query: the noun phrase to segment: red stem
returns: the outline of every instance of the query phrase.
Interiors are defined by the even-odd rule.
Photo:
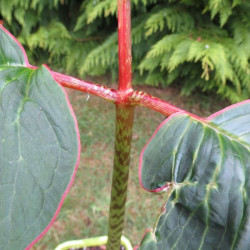
[[[132,61],[131,50],[131,27],[130,0],[118,0],[118,34],[119,56],[119,85],[118,89],[121,91],[125,91],[132,88],[131,77],[131,65]]]
[[[156,111],[164,115],[169,116],[177,112],[183,111],[183,110],[170,104],[169,103],[141,91],[134,91],[132,88],[131,65],[132,61],[131,50],[131,21],[130,0],[118,0],[118,32],[119,54],[119,83],[118,90],[105,87],[101,85],[88,82],[69,76],[64,75],[56,72],[52,72],[54,77],[62,86],[85,92],[99,96],[117,105],[122,104],[130,106],[130,105],[134,106],[138,105],[143,106]]]
[[[141,91],[133,91],[131,88],[126,91],[121,91],[114,89],[102,86],[103,85],[96,84],[78,79],[73,77],[61,74],[62,73],[52,72],[54,79],[62,85],[62,86],[88,93],[99,96],[111,102],[116,103],[122,103],[135,106],[138,105],[143,106],[156,111],[163,114],[167,116],[183,110],[179,108],[174,106],[169,103],[155,97],[151,96],[151,95]]]
[[[78,79],[73,77],[61,74],[62,73],[52,72],[54,79],[62,85],[62,86],[99,96],[109,101],[117,104],[119,103],[123,103],[127,105],[131,105],[134,106],[138,105],[143,106],[156,111],[164,115],[169,116],[175,113],[183,110],[167,102],[152,96],[151,95],[141,91],[133,91],[131,88],[124,91],[122,91],[102,86],[103,85],[96,84]]]
[[[52,73],[55,80],[61,84],[62,86],[89,93],[95,95],[99,96],[111,102],[116,103],[118,98],[117,95],[117,90],[112,89],[101,85],[92,83],[85,81],[69,76],[58,73],[53,71]]]
[[[156,111],[166,116],[169,116],[173,114],[184,110],[181,109],[167,102],[152,96],[149,94],[142,91],[133,91],[129,98],[132,105],[138,105],[143,106]]]
[[[132,87],[131,66],[132,61],[131,48],[131,21],[130,0],[118,0],[118,32],[119,54],[119,83],[118,90],[112,89],[96,84],[91,83],[84,81],[68,76],[54,72],[53,73],[54,78],[65,87],[71,88],[99,96],[103,98],[116,104],[122,104],[135,106],[136,105],[144,106],[159,112],[167,116],[183,110],[172,105],[148,94],[140,91],[133,91]]]

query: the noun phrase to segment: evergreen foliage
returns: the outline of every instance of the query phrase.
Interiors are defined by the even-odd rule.
[[[132,0],[132,29],[134,81],[157,86],[165,86],[175,83],[181,86],[183,94],[189,94],[196,89],[205,92],[217,93],[232,102],[236,102],[250,97],[250,21],[249,17],[250,9],[250,2],[245,0],[205,0],[201,1],[191,0]],[[4,20],[5,24],[24,45],[31,49],[30,55],[36,61],[44,57],[51,63],[62,66],[68,73],[83,76],[87,75],[99,75],[111,73],[113,78],[117,77],[118,60],[117,53],[117,0],[95,0],[91,1],[69,0],[0,0],[0,14]]]

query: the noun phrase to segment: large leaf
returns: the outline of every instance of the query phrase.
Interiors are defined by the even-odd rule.
[[[0,25],[0,153],[0,248],[4,250],[29,248],[35,242],[48,230],[60,208],[63,200],[72,182],[79,159],[79,150],[80,150],[76,120],[66,95],[62,88],[52,77],[48,68],[44,66],[37,69],[29,64],[25,52],[18,42]]]
[[[154,230],[147,232],[141,244],[140,249],[160,249],[164,250],[173,249],[186,249],[190,250],[203,249],[234,249],[245,250],[250,249],[250,100],[234,105],[221,111],[206,119],[199,119],[182,112],[169,117],[157,130],[143,150],[140,165],[140,182],[146,190],[154,192],[162,192],[167,191],[168,197]]]

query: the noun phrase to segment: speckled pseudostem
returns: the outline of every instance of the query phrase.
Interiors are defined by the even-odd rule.
[[[113,175],[111,197],[108,234],[109,238],[108,243],[108,250],[115,250],[119,249],[123,226],[124,221],[125,207],[127,192],[129,172],[130,155],[132,135],[134,108],[120,105],[117,105],[116,112],[116,132],[115,151],[114,162]]]

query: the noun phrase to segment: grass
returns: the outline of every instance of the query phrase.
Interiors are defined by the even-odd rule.
[[[54,224],[48,232],[32,249],[36,250],[49,249],[53,249],[59,244],[65,241],[105,235],[107,234],[107,227],[111,182],[113,157],[115,122],[115,109],[114,105],[105,101],[100,98],[92,96],[88,99],[86,94],[70,90],[68,91],[78,122],[81,135],[82,149],[81,160],[75,181],[70,191]],[[124,235],[129,238],[134,246],[139,243],[145,229],[153,227],[154,222],[164,203],[164,195],[154,195],[143,190],[139,185],[138,174],[139,156],[142,149],[157,127],[166,117],[156,112],[137,106],[135,114],[135,119],[131,157],[131,164],[129,184],[129,189],[127,201]],[[222,108],[228,105],[228,103],[219,102],[213,98],[197,95],[191,98],[184,97],[180,97],[178,89],[173,89],[161,90],[150,87],[143,87],[143,90],[154,95],[170,102],[175,105],[191,112],[205,117]]]

